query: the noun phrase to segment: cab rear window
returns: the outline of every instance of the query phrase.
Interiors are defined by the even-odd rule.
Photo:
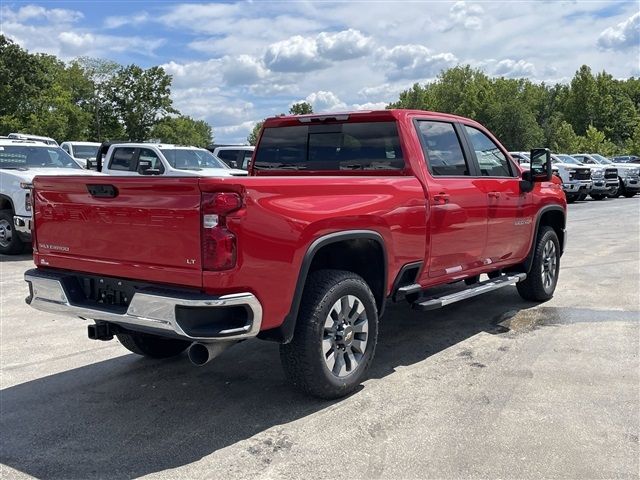
[[[401,170],[405,165],[397,128],[395,122],[355,122],[324,125],[305,125],[270,128],[265,128],[255,154],[254,170],[307,170],[312,171],[369,170]]]

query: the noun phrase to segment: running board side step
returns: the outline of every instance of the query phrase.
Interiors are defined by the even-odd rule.
[[[499,277],[481,282],[464,289],[438,297],[432,297],[425,299],[420,299],[412,304],[412,308],[425,311],[437,309],[456,302],[464,300],[498,289],[515,284],[526,279],[527,273],[517,273],[519,274],[502,275]]]

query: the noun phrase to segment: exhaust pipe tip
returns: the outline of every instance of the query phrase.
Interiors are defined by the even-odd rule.
[[[210,358],[209,350],[206,345],[199,343],[193,343],[188,350],[188,357],[192,364],[199,366],[204,365],[209,362],[212,358]]]
[[[189,360],[196,366],[203,366],[218,356],[236,342],[226,342],[204,343],[194,342],[189,348],[187,352]]]

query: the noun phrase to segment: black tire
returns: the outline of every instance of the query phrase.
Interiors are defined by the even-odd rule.
[[[610,198],[617,198],[620,196],[621,192],[624,188],[624,185],[620,179],[617,187],[609,193],[606,195]]]
[[[604,199],[607,196],[604,194],[591,194],[592,199],[599,201]]]
[[[14,228],[13,219],[13,211],[9,209],[0,210],[0,254],[11,255],[15,255],[23,252],[25,248],[25,244],[20,239]]]
[[[624,193],[624,196],[627,198],[631,198],[635,196],[637,192],[630,192],[628,191]]]
[[[570,204],[571,204],[577,201],[579,197],[578,195],[574,194],[565,194],[567,203]]]
[[[168,358],[176,356],[183,352],[192,342],[177,339],[173,339],[155,335],[138,333],[119,333],[117,337],[121,344],[127,349],[133,353],[151,358],[160,359]]]
[[[583,193],[578,196],[578,201],[584,201],[586,199],[587,195],[586,193]]]
[[[280,345],[280,357],[286,376],[297,388],[310,395],[325,399],[335,399],[349,394],[356,390],[365,377],[374,356],[378,331],[378,314],[374,296],[366,282],[359,276],[351,272],[338,270],[320,270],[310,274],[305,287],[292,342]],[[340,303],[340,313],[334,307],[345,297],[349,302],[349,296],[358,300],[348,307],[349,317],[353,317],[353,325],[362,330],[362,323],[367,321],[368,331],[363,334],[354,328],[347,333],[347,324],[342,324],[341,314],[344,310],[344,304]],[[356,342],[361,346],[364,340],[363,353],[354,353]],[[336,341],[349,339],[353,344],[339,346]],[[342,336],[338,335],[339,325],[343,326]],[[355,361],[355,366],[349,358],[347,349]],[[333,359],[333,371],[329,365]],[[363,311],[358,314],[357,310],[362,307]]]
[[[560,264],[560,246],[557,234],[550,226],[543,226],[540,230],[534,246],[534,255],[532,265],[529,273],[527,277],[524,281],[517,283],[517,289],[521,297],[526,300],[535,301],[546,301],[552,298],[558,280]],[[553,243],[553,255],[555,262],[551,263],[546,256],[548,245]],[[551,283],[546,283],[549,277],[545,276],[545,272],[551,274]]]

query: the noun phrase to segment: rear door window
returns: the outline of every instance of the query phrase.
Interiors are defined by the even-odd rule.
[[[469,176],[470,172],[469,167],[464,155],[460,140],[452,123],[436,121],[417,120],[417,123],[423,149],[429,170],[435,176]]]
[[[403,154],[401,149],[396,122],[355,122],[321,125],[305,125],[274,128],[265,128],[255,154],[254,170],[298,170],[321,171],[341,171],[401,170],[405,166]]]
[[[134,158],[135,148],[131,147],[118,147],[114,149],[111,161],[108,169],[114,170],[125,171],[136,171],[135,159]]]

